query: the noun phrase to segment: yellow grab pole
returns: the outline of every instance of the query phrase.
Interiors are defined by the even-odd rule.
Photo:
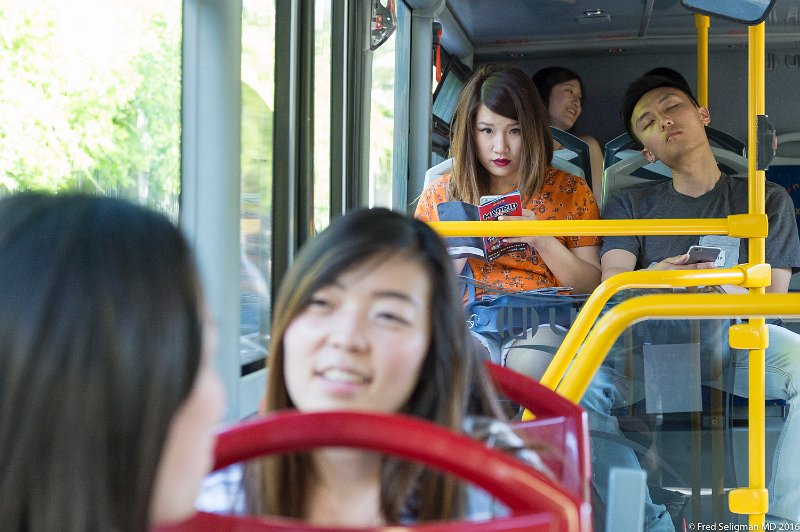
[[[559,394],[576,403],[581,399],[609,349],[624,330],[631,325],[648,318],[709,318],[769,316],[800,317],[800,294],[758,294],[754,295],[702,294],[666,294],[639,296],[623,302],[608,311],[597,323],[589,335],[583,347],[574,360],[572,368],[557,388]]]
[[[748,170],[749,195],[748,212],[752,214],[765,214],[765,175],[764,170],[757,170],[756,166],[757,142],[757,115],[765,115],[765,71],[764,56],[765,52],[764,41],[764,22],[757,25],[749,27],[749,65],[748,88]],[[749,261],[753,263],[761,263],[765,261],[765,238],[751,238],[749,244]]]
[[[509,237],[538,235],[543,236],[575,236],[600,235],[609,236],[632,235],[701,235],[712,234],[746,238],[752,236],[767,236],[768,221],[766,216],[755,217],[745,214],[739,214],[717,219],[655,219],[623,220],[542,220],[520,221],[467,221],[429,222],[430,226],[442,236],[492,236]]]
[[[749,513],[749,525],[754,526],[763,524],[768,505],[759,495],[766,491],[765,460],[765,353],[763,349],[751,349],[749,355],[749,422],[748,426],[749,484],[747,490],[738,490],[729,497],[729,505],[734,513]],[[765,23],[748,27],[748,181],[749,189],[748,210],[749,214],[765,214],[765,176],[763,170],[757,170],[757,115],[765,114],[764,81]],[[765,238],[750,238],[748,257],[752,263],[765,263]],[[764,328],[765,321],[762,317],[749,320],[749,328],[753,330]],[[752,287],[749,293],[758,295],[764,293],[764,288]]]
[[[696,286],[709,286],[726,284],[739,285],[754,277],[754,273],[750,271],[749,264],[727,269],[689,270],[640,270],[621,273],[608,278],[595,289],[586,302],[564,338],[555,355],[541,379],[541,384],[551,389],[555,389],[566,371],[575,354],[605,305],[613,295],[623,290],[633,288],[666,288]]]
[[[729,269],[691,270],[641,270],[621,273],[611,277],[599,285],[587,300],[574,322],[569,329],[554,357],[540,381],[546,387],[555,390],[576,354],[578,348],[584,340],[605,305],[613,295],[625,289],[634,288],[665,288],[730,284],[735,285],[768,284],[770,273],[769,267],[745,264]],[[523,421],[532,420],[536,416],[526,408],[522,417]]]
[[[697,30],[697,74],[698,78],[697,87],[697,99],[700,106],[708,107],[708,32],[710,24],[710,19],[707,15],[695,14],[694,17]]]

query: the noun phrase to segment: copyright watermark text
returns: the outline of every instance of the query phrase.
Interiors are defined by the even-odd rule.
[[[714,523],[689,523],[687,526],[689,531],[781,531],[800,531],[800,524],[788,523],[764,523],[763,525],[739,524],[731,523],[718,522]]]

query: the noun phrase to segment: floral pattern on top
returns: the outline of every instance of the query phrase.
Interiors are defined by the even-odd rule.
[[[584,220],[599,219],[599,211],[593,195],[584,179],[560,170],[549,167],[540,192],[535,197],[523,199],[523,208],[533,211],[538,220]],[[468,260],[473,276],[476,280],[496,287],[499,291],[516,292],[561,285],[555,276],[535,250],[529,249],[525,251],[510,253],[490,262],[473,259]],[[446,191],[451,175],[447,173],[427,186],[420,197],[414,216],[422,221],[438,221],[437,204],[449,201]],[[567,248],[601,245],[601,238],[594,236],[555,237]],[[486,290],[476,287],[476,296],[479,297]]]

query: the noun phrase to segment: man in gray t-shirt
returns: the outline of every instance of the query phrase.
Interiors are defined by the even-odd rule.
[[[610,197],[603,213],[604,219],[720,218],[724,218],[729,215],[746,213],[748,204],[748,186],[746,178],[718,174],[719,178],[710,190],[696,197],[682,194],[671,179],[618,191]],[[777,184],[766,182],[766,211],[769,222],[769,234],[766,240],[766,262],[783,271],[777,276],[787,283],[789,278],[783,275],[800,266],[800,244],[792,201],[785,189]],[[636,260],[634,269],[647,268],[666,259],[684,255],[690,246],[699,244],[699,237],[694,235],[672,235],[668,236],[614,236],[604,238],[601,254],[605,261],[603,280],[609,276],[605,273],[621,261],[627,265],[627,255],[616,251],[622,250],[634,255]],[[738,260],[732,264],[747,263],[748,253],[747,239],[739,242]]]
[[[747,212],[747,180],[737,177],[729,177],[719,170],[704,129],[710,121],[708,109],[700,107],[685,84],[657,76],[645,76],[632,83],[624,96],[622,112],[626,127],[632,138],[643,146],[642,155],[652,163],[659,159],[671,169],[674,178],[645,186],[622,190],[611,196],[602,217],[613,219],[714,218]],[[770,341],[766,354],[766,395],[790,401],[789,413],[782,429],[773,461],[768,520],[779,519],[800,522],[800,461],[792,459],[784,449],[791,449],[800,444],[800,418],[794,420],[796,387],[800,379],[800,336],[776,325],[768,325]],[[592,438],[594,484],[603,502],[607,497],[609,469],[614,466],[639,468],[638,460],[631,449],[619,443],[622,437],[615,417],[610,414],[612,408],[625,405],[625,396],[619,391],[630,384],[630,378],[605,363],[597,373],[581,403],[587,411],[592,431],[606,435]],[[695,236],[617,236],[605,238],[601,253],[602,279],[637,269],[702,269],[715,267],[714,263],[689,264],[688,247],[702,242]],[[800,268],[800,246],[791,199],[782,187],[767,182],[766,209],[769,221],[769,235],[766,240],[766,261],[772,265],[772,283],[767,292],[786,292],[792,272]],[[652,503],[648,494],[645,507],[645,530],[672,531],[673,524],[664,506]],[[730,392],[747,397],[747,378],[748,352],[733,351],[734,384]],[[747,262],[747,242],[728,239],[729,261]]]
[[[697,197],[685,195],[677,191],[672,179],[621,190],[611,196],[603,213],[603,218],[628,220],[666,218],[724,218],[731,214],[743,214],[747,212],[747,179],[743,177],[730,177],[722,173],[713,188]],[[766,209],[769,222],[769,233],[766,244],[767,262],[774,268],[785,270],[778,273],[778,278],[787,283],[792,270],[800,267],[800,241],[791,198],[783,187],[766,181]],[[692,246],[698,244],[700,238],[691,234],[670,236],[611,236],[604,239],[601,255],[608,267],[604,269],[603,279],[610,277],[605,272],[628,256],[616,250],[627,251],[636,257],[635,270],[645,268],[669,258],[681,256]],[[733,264],[747,263],[747,240],[740,239],[738,258]],[[773,285],[776,276],[773,272]]]

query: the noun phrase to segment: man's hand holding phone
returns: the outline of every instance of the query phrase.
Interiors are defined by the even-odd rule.
[[[686,254],[668,258],[651,266],[650,269],[658,270],[679,269],[710,269],[716,267],[716,261],[721,252],[721,248],[705,246],[691,246]]]
[[[721,248],[708,246],[698,246],[694,245],[689,248],[687,255],[688,257],[686,264],[709,263],[716,263],[717,260],[721,253]]]

